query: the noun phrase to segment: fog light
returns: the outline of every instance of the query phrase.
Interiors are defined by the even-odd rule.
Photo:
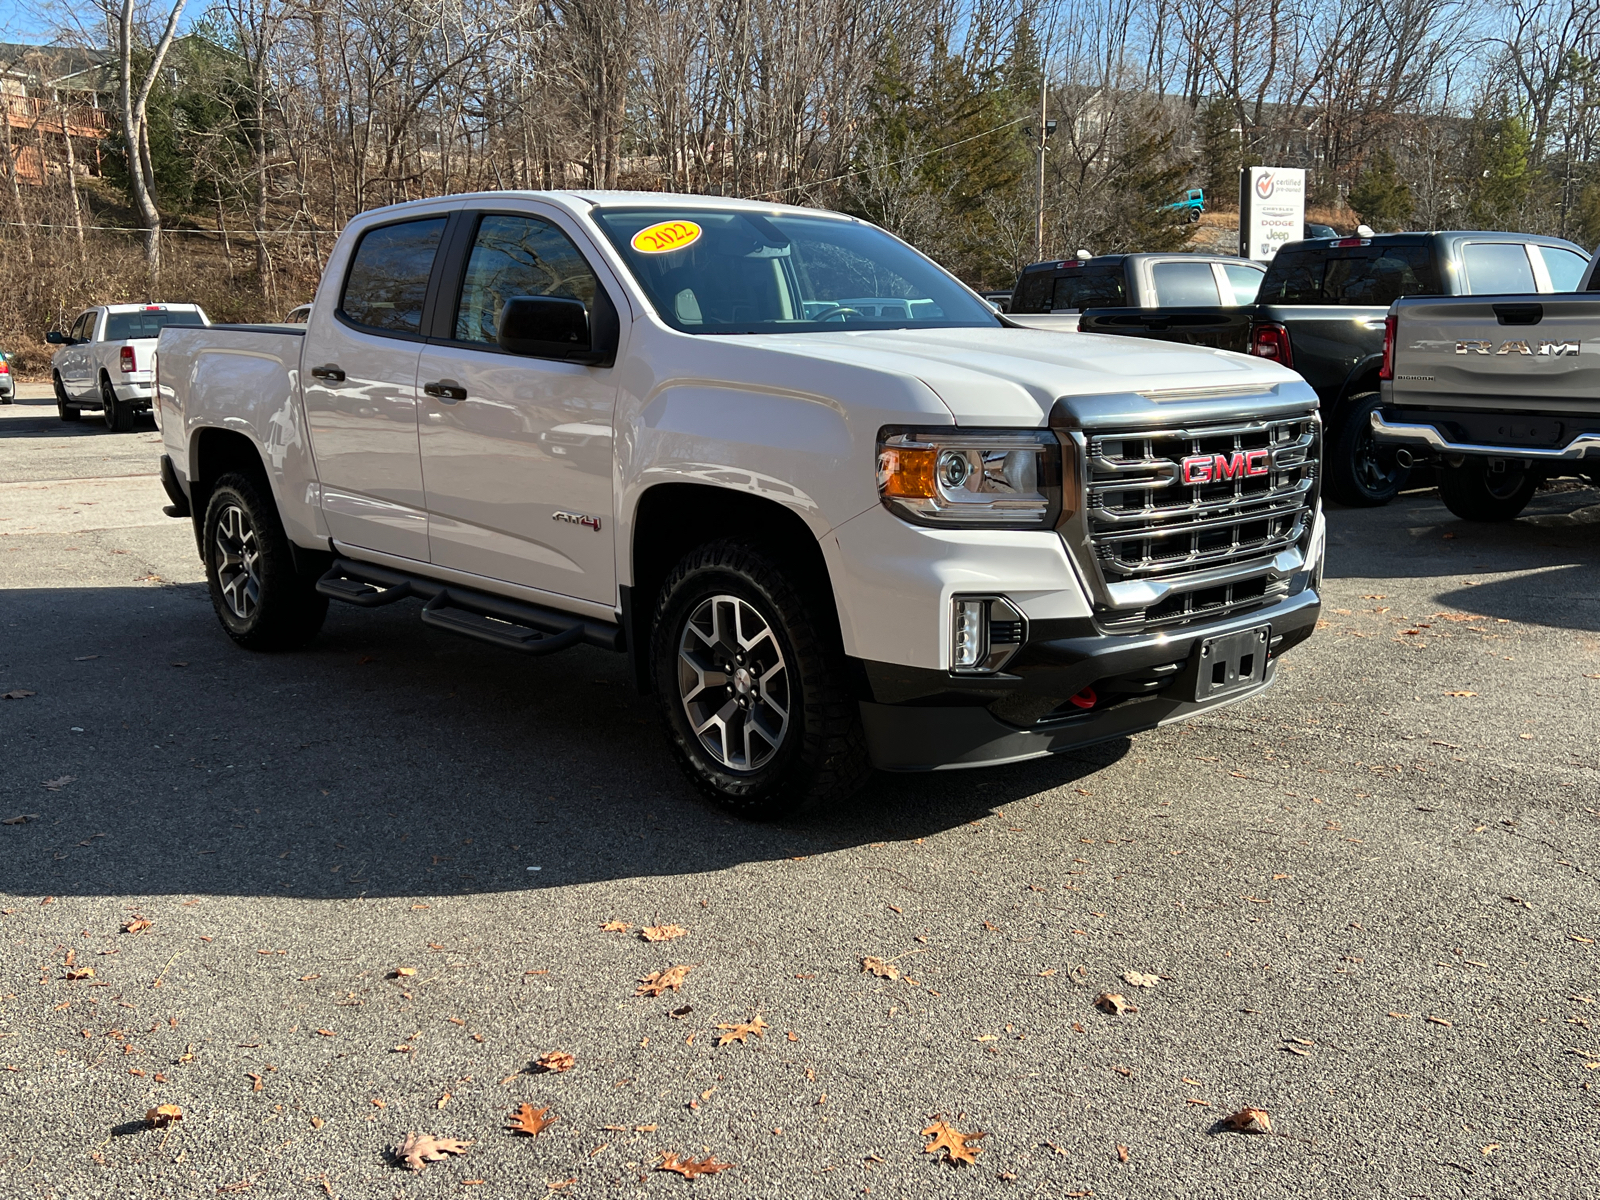
[[[1016,652],[1026,640],[1026,621],[1020,612],[1004,597],[953,597],[951,603],[951,670],[955,672],[993,672],[999,670]]]
[[[952,622],[952,668],[956,670],[969,670],[979,667],[984,657],[985,629],[988,603],[984,600],[966,599],[957,599],[953,601]]]

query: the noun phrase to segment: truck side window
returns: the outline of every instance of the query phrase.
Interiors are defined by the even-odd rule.
[[[1463,264],[1466,270],[1469,294],[1493,294],[1534,293],[1537,289],[1527,251],[1523,243],[1467,243],[1462,250]]]
[[[1542,256],[1554,290],[1558,293],[1575,292],[1588,263],[1582,256],[1559,247],[1543,246],[1533,246],[1533,250]]]
[[[355,250],[339,306],[341,314],[355,324],[382,332],[420,333],[424,300],[437,249],[448,219],[442,216],[374,228],[365,233]]]
[[[80,316],[74,324],[69,335],[74,341],[85,341],[92,335],[94,319],[94,312],[86,312]]]
[[[1166,262],[1155,264],[1151,269],[1156,292],[1156,304],[1164,306],[1214,306],[1222,303],[1210,262]]]
[[[1265,274],[1261,269],[1232,263],[1224,263],[1223,267],[1232,295],[1231,300],[1225,299],[1223,303],[1242,306],[1255,303]]]
[[[1013,297],[1011,311],[1018,313],[1044,313],[1049,311],[1050,305],[1052,275],[1049,271],[1039,270],[1023,274]]]
[[[507,299],[522,296],[552,296],[581,300],[587,307],[593,304],[597,282],[589,266],[573,243],[553,224],[532,216],[486,214],[481,218],[463,279],[454,332],[456,340],[495,344],[499,316]]]

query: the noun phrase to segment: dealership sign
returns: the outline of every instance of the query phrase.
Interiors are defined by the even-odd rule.
[[[1305,170],[1296,168],[1250,167],[1241,170],[1239,254],[1244,257],[1263,262],[1271,260],[1284,243],[1303,239],[1305,212]]]

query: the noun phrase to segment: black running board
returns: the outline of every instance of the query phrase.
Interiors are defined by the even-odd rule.
[[[622,628],[615,623],[592,619],[374,565],[338,558],[315,586],[319,595],[365,608],[376,608],[410,598],[425,600],[420,619],[430,626],[532,656],[551,655],[581,643],[615,651],[626,648]]]

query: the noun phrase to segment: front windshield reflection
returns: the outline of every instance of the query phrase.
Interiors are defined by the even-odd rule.
[[[664,207],[598,209],[593,216],[627,262],[662,320],[687,333],[797,333],[863,329],[999,327],[1001,323],[984,303],[937,266],[877,227],[837,217]]]

